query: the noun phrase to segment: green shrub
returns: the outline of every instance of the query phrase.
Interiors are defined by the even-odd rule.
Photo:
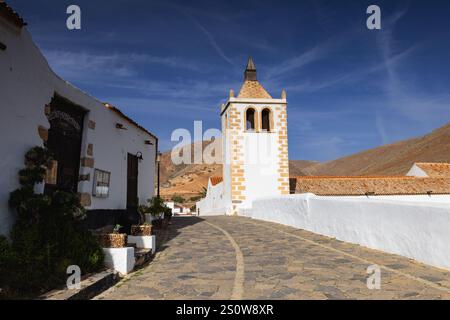
[[[174,195],[172,198],[172,201],[176,203],[184,203],[185,201],[186,200],[182,197],[178,195]]]
[[[144,205],[139,206],[138,210],[140,214],[144,216],[143,218],[145,221],[145,214],[150,214],[155,217],[158,217],[163,214],[168,217],[170,218],[172,215],[172,210],[168,207],[165,205],[164,200],[160,197],[155,196],[151,199],[147,200],[148,204],[147,206],[142,206]]]
[[[60,191],[56,191],[49,195],[34,194],[33,189],[34,184],[42,181],[43,177],[42,173],[51,160],[50,152],[38,147],[30,150],[25,157],[25,163],[28,168],[19,171],[19,179],[21,187],[10,194],[9,204],[16,209],[18,215],[15,223],[10,232],[11,243],[5,238],[0,239],[0,277],[1,283],[0,287],[4,286],[10,295],[17,295],[23,297],[31,297],[63,285],[67,278],[66,270],[69,265],[78,265],[83,274],[99,271],[103,266],[103,251],[92,234],[81,227],[81,221],[85,215],[85,210],[81,205],[77,194]]]
[[[163,199],[160,197],[154,197],[150,200],[149,201],[148,212],[154,216],[157,216],[166,212],[167,209],[171,210],[165,204]]]
[[[202,199],[202,196],[193,196],[195,197],[191,197],[190,200],[190,201],[194,201],[194,202]]]

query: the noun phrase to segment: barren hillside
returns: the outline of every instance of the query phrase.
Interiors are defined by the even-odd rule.
[[[290,160],[290,176],[313,175],[404,175],[414,162],[450,162],[450,123],[427,135],[379,147],[325,163],[302,160]],[[198,164],[184,165],[174,165],[171,160],[171,151],[163,153],[161,167],[161,195],[169,200],[176,195],[180,196],[186,200],[185,206],[192,206],[199,197],[203,188],[207,186],[209,176],[222,176],[222,166],[217,164],[213,165]],[[194,152],[191,144],[192,157]],[[204,142],[203,147],[209,144]]]
[[[309,167],[304,170],[307,175],[405,175],[414,162],[450,162],[450,122],[448,124],[424,136],[403,141],[379,147],[328,162],[322,163]]]
[[[222,176],[222,165],[218,164],[209,165],[203,164],[192,164],[188,165],[184,164],[178,165],[174,165],[171,159],[171,151],[163,153],[161,163],[161,194],[165,199],[170,199],[175,196],[179,196],[185,199],[185,206],[192,206],[200,195],[203,188],[207,186],[208,180],[210,176]],[[290,163],[290,173],[296,176],[305,175],[303,171],[305,168],[318,163],[313,161],[291,160]],[[194,146],[190,145],[192,158],[194,158]],[[207,146],[207,142],[203,142],[203,148]]]

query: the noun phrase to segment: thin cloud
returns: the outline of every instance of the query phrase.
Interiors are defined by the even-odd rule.
[[[406,117],[418,122],[431,121],[450,117],[450,96],[447,92],[439,95],[434,94],[432,95],[423,91],[401,77],[403,74],[397,71],[402,60],[393,60],[392,57],[394,50],[394,40],[393,33],[396,25],[406,13],[405,9],[392,16],[385,25],[383,32],[379,35],[378,46],[382,56],[385,70],[387,76],[384,85],[384,89],[389,98],[390,107],[400,112]]]
[[[161,57],[144,54],[128,53],[101,54],[85,52],[76,52],[60,50],[44,50],[43,52],[49,63],[56,73],[71,80],[83,81],[104,74],[120,77],[128,77],[135,76],[137,72],[142,66],[142,64],[155,64],[172,68],[182,68],[193,71],[200,71],[201,68],[191,63],[186,62],[178,58],[172,57]]]
[[[206,37],[209,43],[213,49],[217,52],[220,57],[228,63],[233,66],[235,65],[231,59],[226,55],[220,46],[219,46],[211,32],[206,29],[197,19],[184,8],[183,7],[174,5],[174,8],[184,15],[196,25],[202,32]]]
[[[361,80],[365,79],[375,73],[386,71],[385,70],[386,61],[384,60],[381,62],[368,67],[362,68],[358,68],[353,71],[335,76],[331,79],[328,78],[323,80],[314,82],[308,81],[303,83],[286,86],[285,85],[285,89],[291,92],[308,92],[308,93],[320,91],[329,88],[337,88],[335,87],[351,84]],[[404,59],[414,52],[419,46],[413,46],[403,51],[396,55],[392,56],[388,58],[390,64],[400,63]]]
[[[266,77],[271,80],[288,75],[311,64],[327,58],[336,50],[341,47],[342,47],[354,37],[358,33],[353,31],[329,39],[315,46],[292,58],[286,60],[279,64],[268,69]]]

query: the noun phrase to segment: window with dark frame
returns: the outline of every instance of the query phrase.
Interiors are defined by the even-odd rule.
[[[94,196],[100,198],[107,198],[109,195],[110,181],[110,177],[111,173],[103,170],[95,169],[94,174],[93,195]]]

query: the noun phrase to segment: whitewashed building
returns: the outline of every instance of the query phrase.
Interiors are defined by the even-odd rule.
[[[157,137],[121,112],[118,108],[101,102],[78,89],[59,77],[52,71],[43,55],[33,41],[22,18],[2,1],[0,8],[0,146],[3,151],[0,161],[1,174],[0,181],[0,234],[7,234],[14,220],[15,212],[8,207],[9,193],[18,187],[18,170],[24,167],[24,154],[34,146],[46,146],[56,154],[56,160],[52,177],[48,177],[42,191],[48,191],[55,187],[79,193],[83,205],[94,214],[94,220],[108,218],[108,214],[125,214],[154,195],[154,175],[158,141]]]
[[[221,117],[223,152],[223,181],[208,186],[208,193],[205,199],[197,203],[197,212],[201,215],[216,214],[220,212],[233,215],[241,213],[252,207],[252,201],[258,197],[284,195],[289,194],[289,174],[287,124],[287,103],[285,91],[281,92],[281,98],[273,98],[265,89],[257,79],[256,66],[250,57],[244,73],[244,82],[237,97],[231,89],[228,101],[221,108]]]

